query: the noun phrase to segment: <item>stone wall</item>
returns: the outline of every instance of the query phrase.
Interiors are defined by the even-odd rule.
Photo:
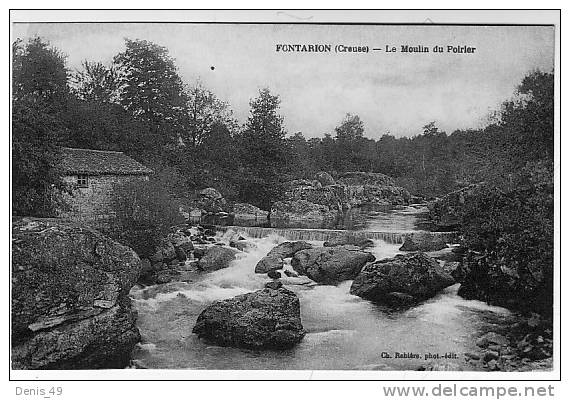
[[[88,175],[88,187],[77,187],[77,175],[68,175],[63,178],[64,182],[73,188],[72,193],[64,196],[71,209],[61,212],[61,216],[67,218],[78,221],[84,221],[105,220],[112,216],[112,212],[111,208],[113,188],[115,185],[135,181],[144,181],[148,180],[148,176],[144,175]]]

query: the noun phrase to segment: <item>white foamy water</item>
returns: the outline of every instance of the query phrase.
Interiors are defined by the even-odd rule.
[[[293,349],[282,351],[256,351],[214,346],[201,341],[191,331],[200,312],[214,301],[261,289],[270,279],[264,274],[255,274],[254,269],[257,262],[279,243],[285,241],[284,237],[274,234],[262,238],[247,238],[256,245],[243,253],[228,268],[205,274],[197,282],[168,284],[144,288],[134,288],[131,292],[133,303],[138,311],[138,324],[142,337],[142,343],[133,354],[138,363],[148,368],[205,369],[358,369],[413,370],[428,363],[423,358],[426,353],[456,353],[460,359],[451,361],[458,368],[470,368],[463,359],[462,353],[474,350],[474,336],[484,323],[484,316],[490,315],[499,320],[511,318],[508,311],[498,307],[490,307],[481,302],[464,300],[457,295],[458,285],[449,287],[433,298],[406,311],[392,311],[350,294],[351,280],[335,285],[318,285],[304,277],[295,278],[283,277],[282,282],[300,297],[302,323],[308,335]],[[375,246],[370,250],[378,260],[398,254],[398,245],[375,238]],[[412,352],[421,354],[421,360],[386,358],[382,355],[396,353]],[[236,232],[226,232],[221,239],[228,242]],[[311,241],[315,245],[322,245],[322,241]],[[287,259],[285,269],[292,269]]]

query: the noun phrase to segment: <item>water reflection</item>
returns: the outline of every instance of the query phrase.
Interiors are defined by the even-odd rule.
[[[276,228],[321,229],[329,229],[361,231],[406,232],[421,230],[432,230],[427,217],[428,213],[426,205],[414,205],[397,207],[377,206],[369,206],[350,209],[336,220],[326,221],[296,220],[282,220],[259,218],[237,218],[230,215],[224,216],[209,215],[203,217],[198,221],[192,221],[211,225],[253,227]]]

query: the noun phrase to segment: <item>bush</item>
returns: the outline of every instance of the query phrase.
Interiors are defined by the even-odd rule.
[[[477,252],[466,259],[470,272],[460,291],[463,296],[471,298],[480,298],[494,304],[544,313],[552,313],[553,273],[554,197],[552,175],[552,168],[543,163],[536,163],[528,166],[501,186],[483,185],[465,197],[464,202],[460,209],[461,229],[466,247]]]
[[[183,219],[179,212],[179,208],[159,179],[154,179],[149,181],[133,182],[115,186],[112,205],[115,217],[111,225],[111,235],[117,240],[134,249],[141,258],[149,257],[154,252],[168,232],[171,226],[181,223]]]

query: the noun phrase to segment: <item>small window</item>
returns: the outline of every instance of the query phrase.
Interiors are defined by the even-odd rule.
[[[77,186],[83,188],[89,187],[88,186],[88,176],[86,175],[78,175],[77,178]]]

